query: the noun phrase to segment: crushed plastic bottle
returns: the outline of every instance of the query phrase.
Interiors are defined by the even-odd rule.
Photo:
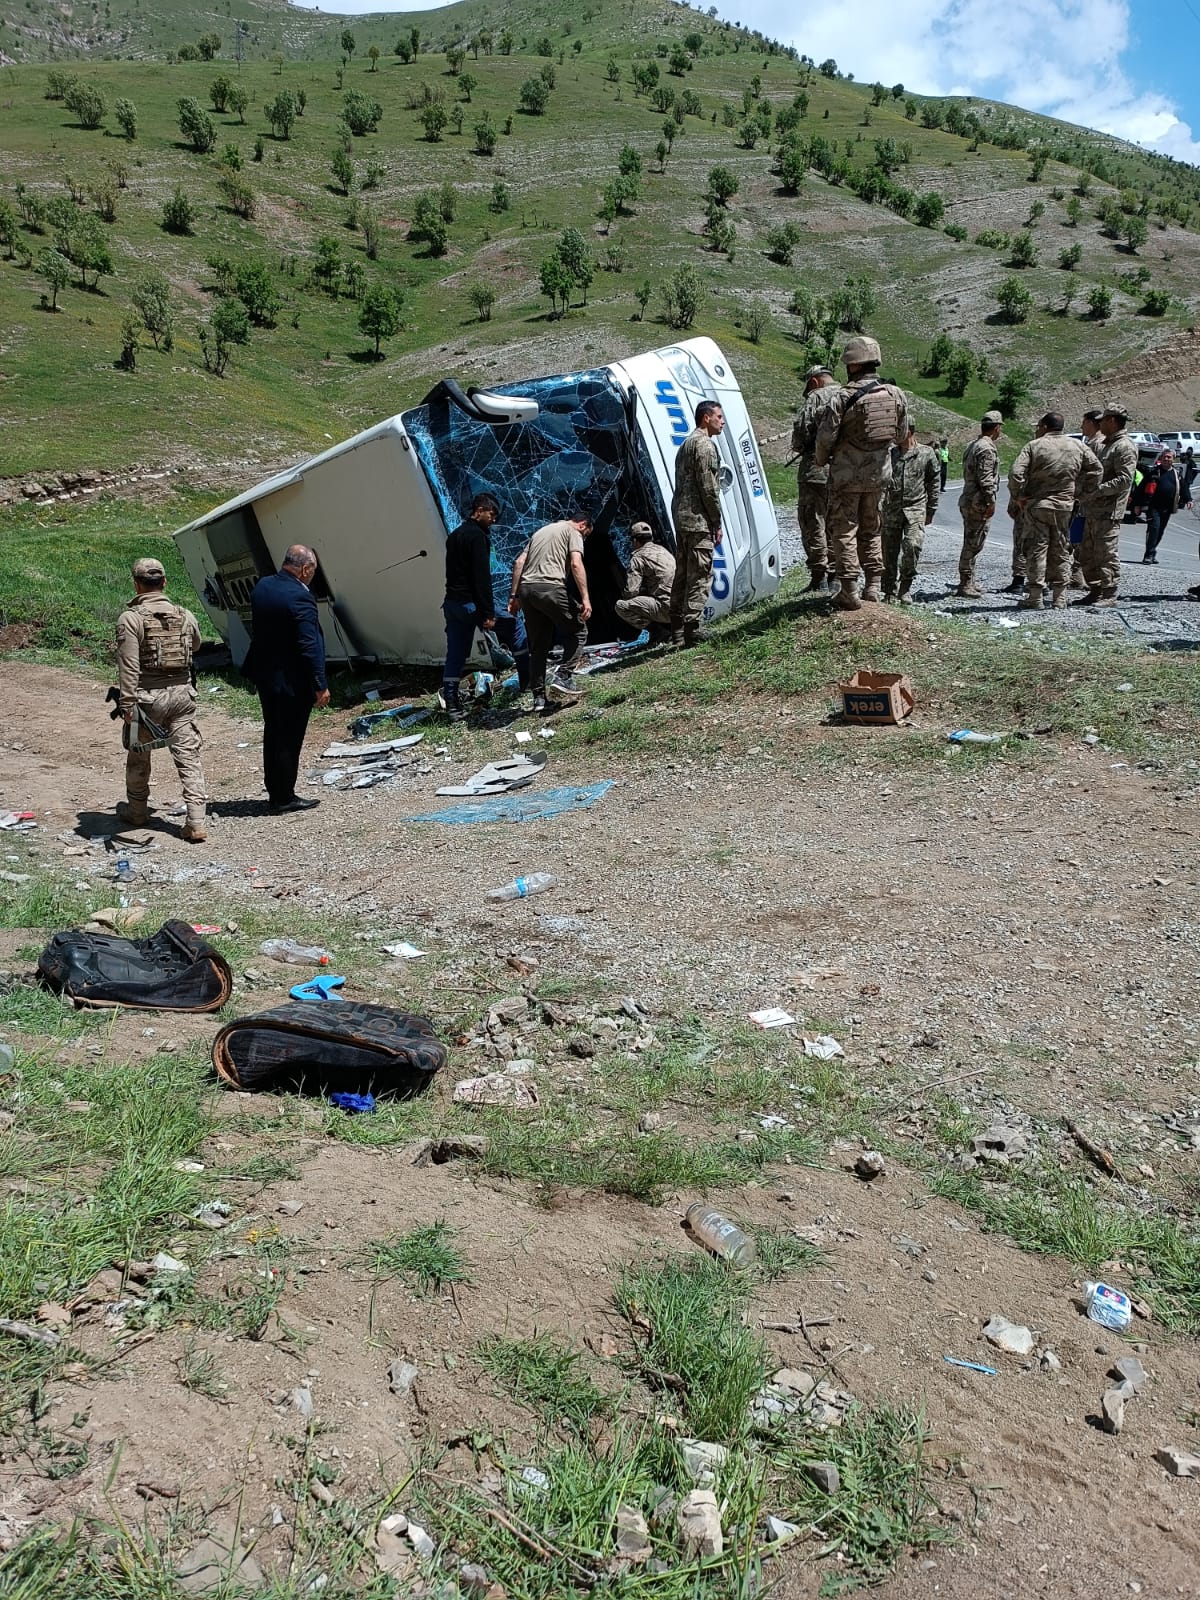
[[[116,861],[115,878],[118,883],[125,884],[132,882],[136,875],[136,869],[127,856],[122,856]]]
[[[735,1224],[702,1202],[696,1202],[688,1208],[685,1218],[688,1227],[696,1239],[715,1254],[721,1257],[737,1268],[747,1267],[757,1260],[755,1242]]]
[[[488,898],[494,900],[508,900],[527,897],[557,887],[558,881],[554,875],[543,873],[536,873],[523,877],[519,877],[501,888],[489,891]]]
[[[1100,1282],[1085,1282],[1083,1289],[1084,1304],[1089,1319],[1115,1332],[1125,1332],[1132,1322],[1132,1305],[1129,1296],[1120,1290]]]
[[[260,953],[276,961],[297,965],[312,965],[327,966],[332,960],[332,954],[321,946],[305,946],[290,938],[275,938],[264,941],[260,946]]]

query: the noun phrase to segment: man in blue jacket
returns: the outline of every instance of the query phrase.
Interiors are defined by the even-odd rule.
[[[243,669],[256,683],[263,714],[263,773],[273,815],[313,809],[318,799],[298,797],[295,790],[300,756],[311,711],[330,703],[325,674],[325,651],[316,602],[308,588],[317,572],[317,557],[310,548],[297,544],[288,547],[280,572],[260,579],[251,594],[252,647]]]

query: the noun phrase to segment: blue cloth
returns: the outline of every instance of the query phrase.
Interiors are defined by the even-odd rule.
[[[371,1093],[357,1094],[349,1092],[335,1092],[329,1096],[331,1105],[350,1114],[359,1113],[373,1113],[376,1109],[375,1097]]]
[[[552,817],[572,810],[589,808],[605,794],[612,785],[613,780],[605,780],[591,785],[556,788],[534,793],[519,792],[506,796],[487,797],[474,802],[462,803],[437,812],[411,817],[412,822],[439,822],[452,825],[505,821],[518,822]]]
[[[316,693],[326,689],[324,641],[319,622],[317,603],[307,586],[284,569],[259,580],[251,593],[251,650],[244,668],[262,692],[270,696],[291,695],[311,702]]]

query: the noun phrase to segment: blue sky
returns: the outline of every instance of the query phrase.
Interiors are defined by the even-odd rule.
[[[900,81],[921,93],[977,93],[1097,128],[1200,165],[1200,0],[1004,0],[996,6],[981,0],[922,0],[918,6],[887,0],[720,0],[721,14],[791,43],[819,61],[830,55],[860,80]],[[429,0],[376,0],[372,9],[394,11],[425,9]],[[325,0],[322,11],[361,14],[364,0]]]

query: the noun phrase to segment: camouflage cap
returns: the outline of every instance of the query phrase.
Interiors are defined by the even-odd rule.
[[[814,365],[807,370],[804,375],[805,382],[809,381],[820,376],[833,376],[834,374],[828,366],[822,365]]]
[[[981,417],[981,426],[985,428],[989,428],[1003,424],[1003,418],[1002,413],[997,410],[989,410]]]
[[[134,562],[131,570],[133,578],[138,581],[149,582],[159,581],[165,578],[165,569],[162,563],[157,558],[149,557],[143,557]]]
[[[654,536],[652,527],[646,521],[637,521],[630,527],[630,537],[635,540],[640,541],[652,540]]]
[[[1129,414],[1127,408],[1123,405],[1115,401],[1111,401],[1106,403],[1103,409],[1102,416],[1111,416],[1119,418],[1123,421],[1127,420]]]

